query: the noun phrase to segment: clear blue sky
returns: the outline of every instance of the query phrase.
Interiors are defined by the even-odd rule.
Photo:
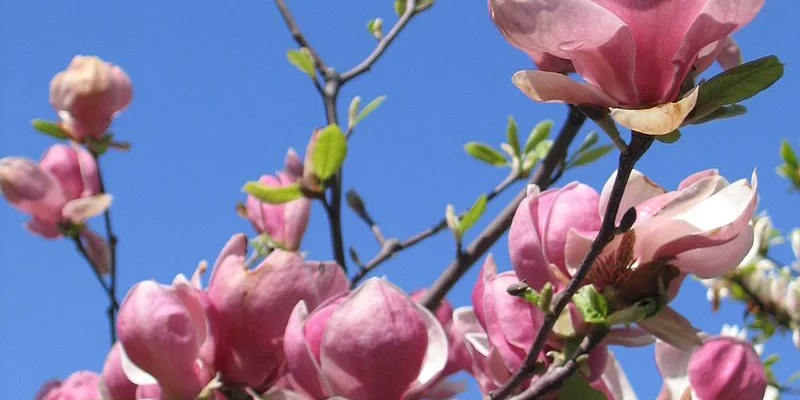
[[[112,154],[103,160],[109,189],[115,195],[114,220],[120,239],[120,284],[123,291],[139,280],[151,278],[168,283],[177,272],[190,273],[201,259],[213,260],[230,234],[251,229],[233,213],[243,183],[279,169],[288,146],[302,150],[313,127],[325,125],[320,102],[308,79],[285,61],[285,50],[295,47],[271,1],[119,2],[95,1],[70,2],[6,0],[0,18],[0,154],[38,158],[51,141],[29,128],[31,118],[56,118],[47,100],[50,77],[67,66],[74,54],[93,54],[123,66],[134,80],[135,93],[132,105],[113,127],[121,139],[133,141],[133,152]],[[448,202],[464,208],[503,178],[505,173],[472,161],[462,150],[462,144],[473,139],[495,144],[503,140],[506,116],[516,115],[524,132],[543,119],[564,120],[565,106],[534,104],[514,88],[509,79],[514,71],[530,67],[529,60],[502,40],[489,19],[485,1],[440,0],[434,8],[413,21],[374,71],[347,86],[340,99],[343,111],[354,95],[369,99],[386,93],[389,97],[382,107],[357,129],[346,164],[345,188],[357,187],[386,235],[405,237],[431,224],[442,215]],[[5,204],[0,207],[0,384],[9,399],[31,398],[42,381],[81,369],[100,370],[107,350],[106,299],[88,269],[67,241],[49,242],[24,232],[20,225],[27,219]],[[749,114],[733,120],[687,129],[679,145],[657,145],[642,161],[639,168],[665,187],[673,187],[688,173],[716,166],[731,180],[749,176],[754,167],[760,168],[761,208],[769,210],[783,231],[800,222],[799,196],[787,194],[788,184],[774,174],[780,137],[788,137],[797,145],[800,135],[793,121],[799,84],[796,21],[800,4],[793,0],[771,0],[752,24],[736,36],[747,60],[775,53],[787,64],[784,80],[747,104]],[[342,70],[358,63],[375,45],[363,26],[371,17],[381,16],[390,24],[394,20],[391,1],[288,1],[308,37],[328,62]],[[444,234],[388,262],[379,271],[410,291],[430,284],[452,257],[452,238]],[[741,323],[742,308],[727,303],[718,314],[711,314],[701,285],[688,281],[674,304],[699,327],[717,333],[724,322]],[[641,399],[654,398],[660,387],[651,349],[617,351]],[[324,211],[315,206],[304,246],[312,259],[331,257]],[[347,212],[344,220],[346,241],[368,259],[377,251],[373,238],[359,221]],[[612,156],[597,164],[569,173],[561,183],[579,179],[599,188],[615,166]],[[766,350],[784,355],[776,371],[784,379],[800,364],[797,352],[788,340],[777,339]],[[477,273],[474,269],[449,296],[454,305],[466,305]],[[502,269],[510,269],[505,236],[493,250]],[[498,211],[510,193],[490,205],[487,216]],[[784,248],[778,255],[790,262],[790,252]],[[463,398],[478,398],[474,387]]]

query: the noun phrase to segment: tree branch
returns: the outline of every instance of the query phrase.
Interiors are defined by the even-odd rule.
[[[116,251],[118,239],[113,230],[110,209],[107,209],[103,215],[105,230],[105,234],[109,249],[110,262],[109,266],[110,284],[107,289],[110,304],[107,311],[110,325],[111,325],[111,336],[112,346],[116,339],[116,315],[119,305],[116,297],[117,279],[117,251]],[[97,172],[100,193],[106,193],[105,185],[100,164],[99,154],[91,152],[97,166]],[[80,246],[79,251],[83,247],[78,238],[78,243]],[[88,256],[84,251],[83,255],[89,260]]]
[[[527,195],[527,190],[522,190],[494,219],[465,250],[463,256],[452,261],[442,274],[427,292],[422,304],[430,310],[435,310],[448,292],[476,261],[481,258],[509,227],[517,208]],[[546,189],[552,182],[552,175],[558,166],[563,162],[569,146],[575,138],[586,118],[576,107],[570,105],[567,119],[553,145],[530,182],[537,185],[542,189]]]
[[[578,356],[588,355],[595,347],[599,345],[609,332],[608,327],[596,326],[589,333],[581,343],[580,347],[575,353],[564,365],[553,368],[549,370],[532,384],[528,389],[519,395],[513,397],[509,400],[529,400],[540,399],[549,393],[560,388],[568,378],[576,372],[581,365],[577,360]]]
[[[742,278],[738,276],[732,276],[724,278],[739,286],[744,294],[748,297],[749,303],[748,312],[751,312],[753,307],[757,308],[759,313],[765,314],[771,318],[777,326],[787,330],[791,330],[793,319],[789,313],[779,305],[774,303],[768,299],[761,298],[752,288],[750,288]]]
[[[113,287],[109,285],[103,277],[98,266],[94,262],[89,255],[79,237],[74,237],[72,238],[78,252],[82,255],[89,265],[98,281],[109,299],[109,305],[108,309],[111,344],[113,345],[116,340],[115,317],[115,313],[119,306],[114,293]]]
[[[542,351],[548,335],[551,331],[558,317],[568,304],[583,282],[591,267],[607,244],[611,242],[615,236],[617,231],[616,221],[620,205],[628,179],[636,163],[650,147],[653,142],[653,137],[633,132],[631,142],[627,147],[627,151],[620,155],[616,176],[601,227],[579,269],[560,296],[552,311],[546,314],[544,321],[522,365],[506,383],[491,395],[492,400],[505,399],[526,380],[532,376],[539,353]]]
[[[293,16],[289,10],[284,0],[275,0],[275,3],[282,17],[294,40],[299,46],[307,49],[317,69],[326,77],[330,70],[319,55],[307,40],[300,29]]]
[[[413,17],[418,12],[416,8],[417,0],[408,0],[406,4],[406,10],[384,38],[380,40],[377,46],[368,57],[356,66],[342,74],[340,78],[343,84],[370,70],[374,64],[378,61],[394,40]]]

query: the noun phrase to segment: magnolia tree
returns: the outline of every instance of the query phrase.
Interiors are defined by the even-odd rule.
[[[533,101],[566,103],[570,112],[551,140],[552,122],[541,122],[523,142],[512,118],[501,151],[475,141],[464,146],[468,154],[483,162],[509,168],[508,178],[461,213],[450,205],[440,223],[407,239],[385,238],[357,192],[342,188],[343,165],[354,128],[383,102],[382,96],[363,106],[355,97],[340,121],[340,88],[372,69],[409,22],[435,9],[433,0],[396,0],[397,19],[389,30],[379,18],[366,26],[377,41],[376,48],[354,67],[339,71],[324,60],[305,37],[283,0],[274,1],[299,49],[288,51],[288,60],[309,78],[322,100],[328,125],[313,131],[303,155],[289,149],[281,172],[243,184],[248,197],[236,210],[252,224],[253,232],[232,235],[210,269],[203,262],[189,277],[179,273],[172,282],[140,281],[123,294],[118,285],[117,232],[112,229],[112,203],[101,161],[130,147],[108,131],[133,98],[132,82],[122,68],[94,56],[78,56],[51,80],[50,99],[59,121],[34,120],[33,127],[57,140],[38,161],[13,156],[0,160],[0,187],[9,204],[30,217],[26,230],[44,238],[71,241],[91,267],[107,297],[112,343],[102,372],[81,371],[44,385],[36,399],[52,400],[329,399],[373,400],[443,399],[457,397],[464,387],[450,378],[460,372],[472,376],[486,399],[633,399],[637,398],[612,350],[617,346],[636,347],[655,360],[664,382],[659,399],[773,399],[784,386],[769,372],[775,358],[761,359],[763,343],[776,333],[791,335],[800,348],[800,282],[797,265],[782,267],[767,252],[782,239],[765,215],[757,215],[757,173],[731,181],[714,170],[700,171],[665,189],[634,168],[651,148],[679,141],[682,129],[744,114],[742,102],[774,84],[783,75],[783,65],[774,55],[744,62],[731,34],[748,24],[760,10],[764,0],[667,0],[649,3],[606,0],[488,0],[488,15],[508,42],[531,57],[539,69],[518,71],[511,79]],[[435,282],[411,292],[370,274],[387,260],[448,229],[454,237],[456,256]],[[725,296],[746,304],[752,334],[730,327],[721,333],[700,331],[669,305],[688,278],[702,279],[714,309]],[[314,201],[324,205],[335,261],[306,260],[302,243]],[[365,262],[353,251],[346,257],[341,222],[344,204],[371,228],[381,250]],[[602,188],[559,181],[565,171],[591,163],[611,152],[620,161]],[[454,309],[444,296],[475,264],[483,264],[469,304]],[[780,173],[800,189],[800,163],[788,143],[783,145]],[[529,185],[496,215],[484,215],[487,203],[522,180]],[[507,230],[512,270],[501,272],[488,251]],[[600,144],[596,133],[571,148],[580,127],[594,123],[611,144]],[[480,218],[492,220],[469,244],[462,240]],[[701,74],[716,61],[726,71],[710,78]],[[104,232],[91,231],[86,221],[101,216]],[[793,251],[800,254],[800,230],[789,235]]]

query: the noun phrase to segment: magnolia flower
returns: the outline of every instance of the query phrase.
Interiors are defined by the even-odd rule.
[[[685,398],[686,393],[690,393],[692,399],[703,400],[728,399],[735,400],[763,399],[767,386],[767,378],[765,370],[757,354],[750,343],[737,338],[725,336],[720,336],[705,341],[702,345],[688,351],[683,351],[660,341],[656,344],[656,363],[665,382],[658,400],[677,400]]]
[[[765,0],[668,0],[642,6],[635,2],[588,0],[489,0],[492,19],[510,43],[529,54],[546,53],[572,62],[577,72],[587,83],[578,83],[561,74],[545,71],[521,71],[514,75],[514,84],[536,101],[594,105],[604,107],[632,109],[663,105],[678,100],[681,87],[700,57],[702,62],[696,67],[703,68],[711,64],[704,59],[722,55],[725,64],[730,64],[736,53],[732,51],[728,36],[751,21],[762,7]],[[669,125],[646,133],[665,134],[675,129],[694,106],[696,91],[682,102],[671,104],[663,116]]]
[[[116,342],[112,347],[107,356],[101,376],[102,385],[101,388],[104,398],[116,400],[136,400],[137,385],[131,382],[129,378],[125,375],[122,364],[122,350],[120,342]]]
[[[272,204],[264,203],[254,196],[249,195],[246,202],[247,217],[257,232],[268,234],[271,239],[281,245],[284,249],[297,251],[308,223],[311,206],[311,200],[305,197],[281,204]],[[290,149],[286,157],[285,169],[274,176],[263,175],[258,182],[271,187],[281,187],[294,184],[302,177],[303,167],[296,153]]]
[[[117,330],[121,347],[122,368],[129,380],[141,387],[157,384],[160,391],[168,398],[195,398],[213,377],[213,359],[202,351],[207,340],[212,340],[210,333],[211,322],[208,317],[201,298],[204,294],[191,285],[183,276],[179,275],[171,286],[160,285],[154,281],[140,282],[131,289],[120,307],[117,324]]]
[[[65,128],[72,136],[76,140],[81,142],[86,139],[99,139],[110,125],[115,115],[127,107],[132,98],[132,88],[130,79],[122,69],[93,56],[75,56],[66,71],[59,72],[52,80],[50,87],[50,102],[62,120]]]
[[[434,315],[387,281],[374,277],[348,295],[331,299],[310,313],[305,302],[298,303],[286,329],[284,344],[290,378],[303,394],[311,399],[345,398],[351,400],[384,399],[388,400],[415,399],[435,382],[446,365],[448,357],[448,343],[446,334]]]
[[[37,394],[34,400],[101,400],[101,395],[99,391],[99,385],[100,381],[98,375],[92,372],[86,371],[81,371],[70,375],[64,382],[52,381],[45,383]]]
[[[627,209],[635,207],[637,218],[631,229],[608,245],[590,270],[587,281],[609,298],[613,312],[625,309],[646,298],[674,297],[684,277],[689,273],[703,278],[719,276],[736,267],[751,248],[753,231],[749,223],[757,202],[754,174],[752,187],[744,179],[730,184],[715,171],[705,171],[692,175],[681,183],[677,191],[666,192],[635,170],[628,181],[620,207],[617,223]],[[585,185],[573,183],[562,189],[553,189],[540,193],[534,188],[516,212],[509,235],[510,255],[516,274],[536,288],[550,281],[557,290],[577,271],[597,233],[591,229],[598,226],[607,205],[614,179],[613,174],[599,195]],[[661,321],[656,319],[644,320],[643,326],[673,344],[683,346],[696,342],[691,325],[678,314],[670,310],[659,314]],[[683,340],[676,329],[686,327]],[[664,328],[671,332],[658,332]]]
[[[285,362],[283,342],[285,328],[291,314],[298,302],[304,301],[309,309],[313,309],[331,297],[347,291],[348,283],[340,267],[332,262],[305,261],[298,253],[276,250],[251,271],[245,265],[245,254],[247,247],[246,235],[239,234],[232,237],[221,251],[213,270],[207,291],[210,302],[218,316],[220,329],[217,349],[216,364],[225,382],[243,384],[257,390],[264,390],[285,373]]]

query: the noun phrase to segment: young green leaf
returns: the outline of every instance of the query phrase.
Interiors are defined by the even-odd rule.
[[[250,181],[245,184],[243,191],[257,198],[264,203],[275,204],[282,204],[303,197],[299,184],[277,187],[268,186],[256,181]]]
[[[534,153],[538,159],[542,160],[546,157],[553,145],[553,140],[544,140],[538,144],[534,150]]]
[[[513,116],[509,116],[508,119],[507,132],[506,130],[508,143],[511,147],[513,149],[513,153],[516,157],[520,157],[521,151],[519,139],[518,134],[518,126]]]
[[[582,374],[574,374],[566,379],[563,385],[557,395],[557,400],[572,400],[576,399],[587,400],[605,400],[606,396],[601,392],[591,386],[585,379],[580,376]]]
[[[348,128],[350,129],[355,126],[355,121],[358,111],[360,107],[361,98],[359,96],[355,96],[352,100],[348,109]]]
[[[59,140],[66,140],[70,138],[69,134],[57,123],[52,122],[40,119],[35,119],[31,121],[32,126],[38,131]]]
[[[465,214],[461,219],[459,223],[459,230],[462,234],[467,232],[476,223],[486,210],[487,201],[487,197],[485,195],[481,195],[470,209]]]
[[[394,4],[394,8],[395,12],[398,17],[402,16],[405,12],[407,7],[407,3],[406,0],[395,0]]]
[[[447,224],[449,229],[451,230],[458,240],[460,240],[462,233],[460,229],[460,225],[461,225],[459,217],[456,215],[455,208],[449,204],[446,208],[446,216],[445,214]]]
[[[654,136],[656,140],[663,143],[670,144],[677,142],[681,137],[681,133],[679,129],[676,129],[676,130],[665,135],[662,135]]]
[[[589,164],[601,158],[609,153],[614,149],[613,145],[608,144],[596,147],[578,154],[573,161],[568,164],[572,167],[582,166]]]
[[[712,78],[708,81],[700,85],[700,89],[695,108],[683,124],[688,124],[707,116],[721,107],[725,105],[735,104],[752,97],[771,86],[783,76],[784,66],[776,56],[767,56],[732,68]]]
[[[313,79],[317,78],[316,77],[316,70],[314,64],[313,59],[308,49],[302,48],[298,50],[291,50],[287,51],[287,58],[289,62],[301,71]]]
[[[599,136],[597,132],[591,131],[586,137],[583,142],[575,152],[577,154],[581,153],[587,150],[596,144],[599,140]]]
[[[593,324],[606,324],[608,315],[608,303],[604,296],[597,291],[594,286],[590,284],[580,288],[573,298],[573,301],[581,312],[586,322]]]
[[[313,165],[315,174],[321,181],[325,181],[334,175],[341,167],[345,159],[347,152],[347,142],[345,137],[338,125],[332,124],[322,129],[319,135],[317,143],[313,155]]]
[[[706,116],[693,121],[692,124],[696,125],[718,120],[724,119],[733,118],[737,116],[743,115],[747,112],[747,108],[741,105],[733,104],[734,105],[724,106],[719,108]]]
[[[375,18],[370,20],[367,24],[367,29],[375,38],[379,40],[383,38],[383,20],[380,18]]]
[[[386,95],[382,95],[373,100],[368,104],[364,108],[354,119],[353,126],[354,126],[361,122],[386,100],[387,96]]]
[[[503,154],[491,147],[483,143],[477,142],[470,142],[464,145],[465,151],[474,158],[494,166],[500,167],[507,166],[508,162]]]
[[[546,120],[537,124],[532,130],[526,141],[523,151],[525,154],[529,153],[535,149],[539,143],[543,141],[548,138],[552,129],[554,123],[550,120]]]
[[[784,139],[781,144],[780,151],[780,155],[783,160],[789,166],[796,169],[800,164],[798,164],[798,159],[794,151],[788,141]]]

